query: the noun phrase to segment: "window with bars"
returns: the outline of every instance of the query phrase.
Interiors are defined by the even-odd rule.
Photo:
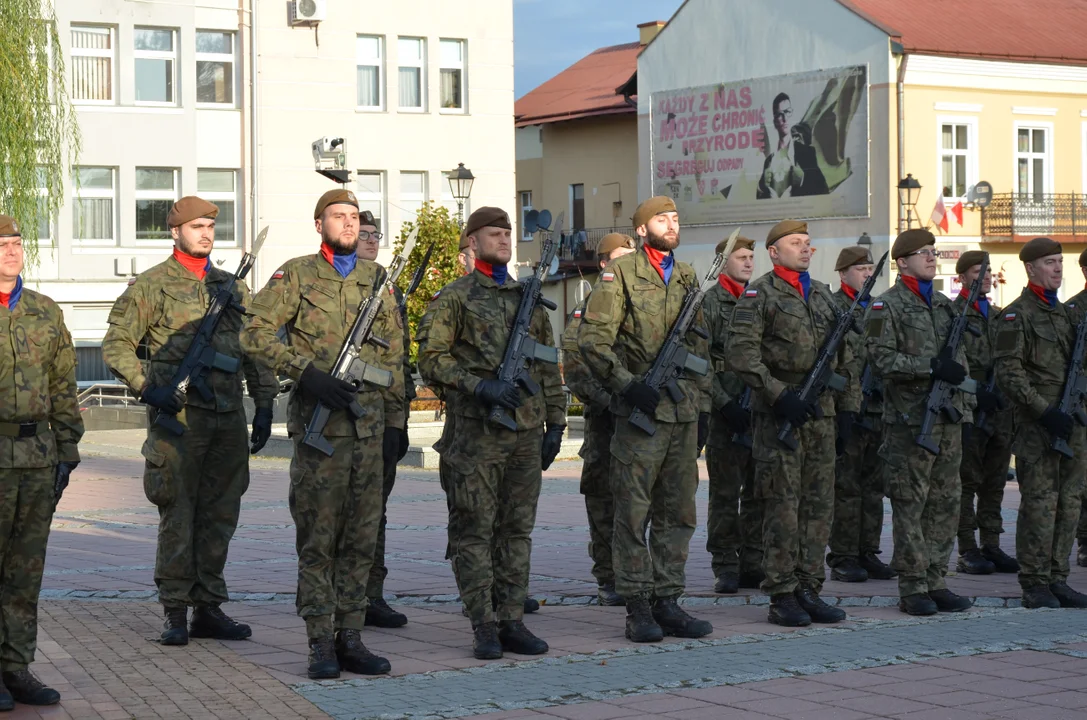
[[[379,36],[358,35],[357,40],[357,107],[361,109],[374,110],[382,110],[384,105],[383,88],[383,38]]]
[[[398,77],[399,109],[410,111],[425,111],[425,40],[421,38],[402,38],[398,38]]]
[[[135,100],[137,104],[170,105],[175,103],[175,89],[176,50],[175,33],[172,29],[156,28],[136,28],[134,32],[134,56]]]
[[[109,104],[114,102],[113,81],[115,49],[115,28],[83,25],[71,25],[71,95],[73,102],[88,104]]]
[[[196,52],[197,102],[201,104],[234,105],[234,34],[230,32],[198,30],[196,34]]]
[[[116,169],[108,167],[77,167],[74,172],[73,225],[73,238],[76,243],[84,245],[116,245]]]
[[[464,108],[465,40],[457,40],[441,39],[440,44],[441,65],[440,70],[440,106],[443,111],[463,112]]]

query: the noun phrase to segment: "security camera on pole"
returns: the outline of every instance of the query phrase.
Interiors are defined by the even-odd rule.
[[[314,141],[311,146],[314,159],[316,172],[321,175],[342,185],[345,189],[350,181],[351,171],[346,168],[345,140],[341,137],[334,137],[326,136]]]

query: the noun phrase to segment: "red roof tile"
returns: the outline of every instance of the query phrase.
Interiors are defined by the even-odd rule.
[[[515,112],[516,125],[520,127],[601,115],[635,113],[636,109],[627,103],[615,89],[627,82],[637,69],[637,59],[642,46],[637,42],[598,49],[516,101]]]
[[[1087,27],[1087,4],[1082,0],[837,0],[843,5],[900,40],[906,52],[1008,60],[1080,65],[1087,64],[1087,44],[1083,40]]]

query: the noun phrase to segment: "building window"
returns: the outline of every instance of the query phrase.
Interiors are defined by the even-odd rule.
[[[975,182],[974,171],[976,164],[976,124],[967,122],[941,122],[940,127],[940,174],[942,185],[942,195],[946,198],[963,198]]]
[[[425,110],[424,101],[425,75],[425,41],[421,38],[398,38],[398,56],[399,70],[398,74],[399,96],[399,108],[403,110],[414,110],[421,111]]]
[[[234,34],[229,32],[215,31],[196,31],[196,42],[197,102],[203,104],[234,105]]]
[[[38,168],[37,175],[37,188],[39,197],[38,204],[38,216],[39,222],[36,234],[39,246],[52,246],[54,239],[55,218],[48,208],[48,192],[45,174],[45,168]]]
[[[1046,193],[1050,192],[1050,174],[1052,170],[1051,157],[1051,127],[1034,127],[1020,126],[1016,128],[1017,138],[1016,152],[1017,174],[1017,192],[1025,198],[1031,196],[1036,201],[1042,201]]]
[[[361,109],[378,110],[383,109],[383,85],[382,81],[383,65],[383,42],[381,37],[361,35],[357,37],[357,107]]]
[[[71,54],[72,100],[79,103],[94,104],[105,104],[114,102],[113,89],[114,28],[73,25],[71,29]]]
[[[79,167],[75,169],[73,213],[73,238],[76,242],[87,245],[113,245],[116,241],[116,223],[115,216],[116,192],[116,172],[115,168],[97,167]]]
[[[440,106],[442,110],[448,110],[463,111],[465,106],[464,97],[465,41],[461,40],[448,40],[442,39],[440,43],[441,62],[440,75]]]
[[[216,218],[215,238],[218,245],[236,245],[238,240],[237,223],[237,170],[206,169],[197,169],[197,192],[201,197],[218,206],[219,212]]]
[[[172,206],[178,199],[179,173],[178,169],[162,168],[136,168],[136,206],[136,241],[153,241],[172,240],[167,221],[168,214]]]
[[[570,187],[571,209],[572,223],[571,228],[574,230],[580,230],[585,228],[585,209],[584,188],[584,184],[572,184]]]
[[[418,213],[427,199],[426,186],[426,172],[400,172],[400,193],[399,202],[401,213],[401,225],[405,222],[416,222]]]
[[[527,213],[533,209],[532,204],[532,191],[523,191],[519,193],[520,197],[521,217],[522,241],[531,241],[533,237],[532,233],[528,232],[526,219]]]
[[[137,104],[174,104],[175,71],[176,49],[174,30],[159,28],[136,28],[134,37],[135,87],[135,100]]]
[[[382,218],[384,217],[385,195],[384,177],[382,172],[366,171],[357,171],[356,176],[356,194],[359,205],[360,211],[370,211],[373,215],[379,229],[383,234],[383,238],[381,242],[381,247],[387,247],[389,242],[389,235],[387,227],[383,227]]]

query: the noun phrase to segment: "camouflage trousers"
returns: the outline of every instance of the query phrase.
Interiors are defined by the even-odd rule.
[[[47,544],[54,507],[54,467],[0,470],[0,669],[9,672],[25,669],[34,660],[36,648],[38,601],[45,562]]]
[[[615,500],[613,555],[617,593],[625,598],[646,595],[662,598],[679,596],[685,590],[685,569],[690,541],[696,526],[695,495],[698,481],[697,460],[697,422],[673,423],[658,421],[656,433],[651,437],[619,416],[610,446],[612,461],[612,484]]]
[[[990,437],[975,426],[971,430],[968,443],[964,444],[960,473],[962,481],[962,491],[958,530],[958,550],[960,554],[978,547],[975,532],[980,530],[980,543],[984,546],[999,546],[1000,534],[1004,533],[1001,509],[1011,456],[1011,412],[1003,412],[993,419],[994,434]]]
[[[1085,474],[1087,470],[1087,443],[1084,429],[1078,426],[1074,430],[1070,443],[1075,457],[1068,458],[1049,448],[1049,434],[1036,422],[1026,421],[1019,425],[1015,442],[1018,482],[1021,496],[1016,529],[1016,556],[1020,564],[1019,583],[1024,588],[1067,580],[1069,572],[1069,558],[1080,514]]]
[[[589,555],[593,562],[592,573],[599,585],[616,583],[613,565],[613,542],[615,505],[610,476],[611,457],[609,447],[615,424],[615,415],[606,409],[586,413],[584,440],[580,453],[583,460],[580,491],[585,498],[590,538],[588,548]]]
[[[158,507],[160,517],[156,557],[155,578],[161,604],[168,607],[225,603],[229,599],[224,573],[229,544],[237,527],[242,497],[249,486],[249,438],[244,411],[218,412],[189,406],[185,408],[187,431],[180,437],[159,426],[151,425],[141,453],[146,458],[143,483],[147,499]]]
[[[794,431],[799,445],[795,451],[788,450],[777,438],[781,421],[773,414],[757,412],[753,414],[753,455],[755,462],[755,497],[763,502],[763,569],[767,576],[760,588],[771,596],[790,593],[800,586],[820,591],[825,578],[824,553],[830,533],[833,511],[835,443],[835,421],[829,417],[809,421]]]
[[[899,592],[902,597],[946,588],[945,576],[956,532],[961,494],[960,466],[961,460],[961,426],[956,424],[938,424],[933,431],[933,438],[941,453],[933,455],[915,443],[918,426],[885,425],[880,455],[884,462],[884,472],[891,501],[894,550],[891,567],[899,573]]]
[[[463,603],[473,626],[492,621],[521,620],[528,586],[532,544],[531,538],[542,480],[541,461],[542,428],[512,431],[494,427],[485,420],[457,416],[456,428],[443,457],[446,467],[447,500],[449,504],[448,538],[453,570]]]
[[[326,437],[335,450],[331,458],[302,443],[300,435],[294,437],[294,454],[290,469],[289,505],[296,527],[296,545],[298,557],[298,585],[296,603],[298,614],[305,619],[308,638],[326,637],[341,629],[362,630],[367,606],[367,588],[382,512],[382,435],[378,434],[367,438]]]
[[[385,563],[387,512],[388,500],[394,487],[396,477],[397,461],[383,464],[382,501],[380,522],[376,539],[373,562],[370,569],[366,592],[368,598],[379,599],[383,597],[384,591],[384,582],[388,574],[388,569]]]
[[[870,414],[867,418],[874,428],[871,432],[855,427],[852,436],[846,444],[843,454],[836,459],[834,509],[827,564],[834,567],[845,558],[857,559],[867,552],[879,553],[884,514],[885,479],[878,451],[882,440],[882,422],[879,417]]]
[[[750,449],[730,443],[731,433],[725,438],[719,439],[711,437],[706,449],[706,459],[709,478],[709,497],[707,519],[707,540],[706,549],[712,556],[712,569],[715,579],[727,572],[742,573],[761,571],[763,558],[762,541],[763,510],[761,502],[754,498],[754,474],[755,466]]]

